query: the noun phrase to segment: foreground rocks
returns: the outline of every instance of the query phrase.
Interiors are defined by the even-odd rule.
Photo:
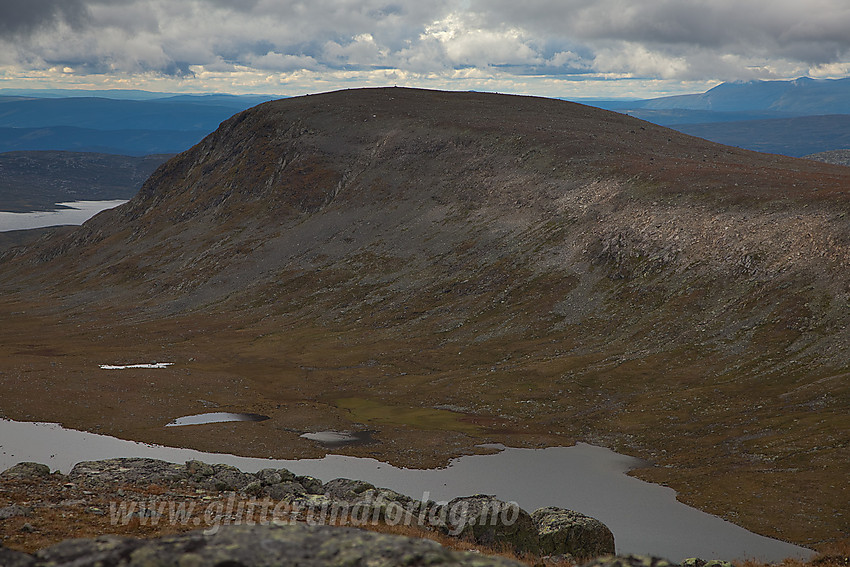
[[[364,481],[339,478],[325,483],[311,476],[298,476],[285,469],[266,469],[250,474],[230,466],[192,461],[180,465],[152,459],[128,458],[78,463],[67,476],[50,472],[47,466],[35,463],[21,463],[0,473],[0,512],[0,567],[68,567],[193,566],[244,567],[283,565],[315,566],[322,565],[432,565],[507,566],[520,564],[510,560],[478,553],[476,547],[513,550],[517,556],[547,566],[575,565],[593,558],[585,567],[666,567],[674,565],[658,557],[614,556],[614,536],[600,521],[569,510],[549,506],[529,514],[516,504],[485,495],[456,498],[447,503],[423,502]],[[472,552],[451,550],[432,540],[399,536],[342,526],[368,527],[377,525],[421,528],[401,532],[414,535],[431,533],[450,548],[461,538]],[[688,559],[682,567],[733,567],[726,562]],[[62,536],[46,537],[52,519]],[[3,547],[6,540],[30,554]]]
[[[376,487],[368,482],[339,478],[325,483],[313,477],[296,475],[285,469],[264,469],[256,473],[245,473],[232,466],[191,461],[181,464],[142,458],[119,458],[78,463],[68,475],[68,481],[96,491],[106,485],[146,485],[177,486],[212,491],[237,493],[241,498],[267,499],[275,503],[266,507],[267,516],[260,519],[261,523],[280,522],[333,523],[356,526],[378,522],[419,526],[485,545],[505,545],[519,553],[531,553],[584,559],[615,553],[614,538],[610,530],[599,521],[569,510],[545,507],[531,515],[514,503],[505,502],[489,495],[476,495],[454,499],[446,504],[418,501],[388,489]],[[29,463],[21,463],[8,472],[18,477],[44,475],[46,466]],[[205,526],[216,517],[205,512]],[[154,511],[137,510],[135,514],[158,514]],[[220,517],[213,525],[221,525]]]
[[[2,549],[0,565],[84,565],[101,560],[103,565],[135,565],[145,557],[157,565],[168,565],[171,559],[160,559],[161,554],[201,549],[205,555],[184,561],[217,564],[223,549],[233,549],[232,565],[266,565],[257,549],[281,549],[301,545],[337,550],[335,554],[356,553],[362,542],[364,557],[396,564],[424,561],[440,564],[483,564],[426,543],[394,542],[384,536],[345,529],[335,536],[337,526],[403,526],[464,540],[475,544],[574,561],[614,553],[614,537],[600,521],[561,508],[544,508],[530,514],[515,504],[485,494],[456,498],[447,503],[417,500],[363,481],[339,478],[325,483],[314,477],[296,475],[285,469],[266,469],[250,474],[231,466],[193,461],[181,464],[142,458],[122,458],[78,463],[67,476],[52,474],[45,465],[23,462],[0,474],[0,480],[23,485],[22,500],[30,500],[33,485],[48,482],[63,489],[53,507],[62,518],[74,516],[73,509],[102,518],[100,526],[80,535],[113,533],[116,526],[131,527],[122,532],[133,536],[144,532],[150,537],[203,527],[201,531],[167,536],[149,544],[131,537],[110,536],[49,545],[29,556]],[[10,499],[10,506],[0,507],[0,517],[26,517],[47,504],[28,503],[25,507]],[[300,557],[308,566],[315,556],[286,552],[285,557]],[[160,531],[132,531],[132,525],[138,530],[160,526]],[[100,494],[101,501],[93,503],[85,499]]]
[[[267,567],[287,565],[313,567],[367,565],[371,567],[421,565],[437,566],[442,565],[477,567],[517,567],[523,564],[501,558],[449,550],[430,540],[394,536],[350,528],[294,524],[283,526],[229,526],[210,536],[198,531],[150,540],[113,536],[103,536],[93,539],[69,540],[39,551],[33,556],[0,548],[0,565],[7,567],[108,567],[194,566]]]

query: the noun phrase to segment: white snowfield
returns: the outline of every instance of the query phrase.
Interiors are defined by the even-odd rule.
[[[154,362],[152,363],[135,364],[125,365],[110,365],[102,364],[98,366],[102,369],[111,370],[117,370],[133,368],[141,368],[156,369],[165,368],[169,366],[175,364],[171,362]]]

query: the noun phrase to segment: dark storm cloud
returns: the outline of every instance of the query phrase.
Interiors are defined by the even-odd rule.
[[[543,0],[527,3],[504,0],[474,0],[470,9],[491,26],[510,22],[536,32],[540,37],[567,36],[597,47],[623,42],[640,45],[669,56],[681,56],[706,65],[712,54],[719,58],[732,56],[790,60],[814,64],[830,63],[847,56],[850,51],[850,6],[845,0],[714,0],[645,0],[638,2],[626,2],[622,0]]]
[[[3,0],[0,4],[0,37],[7,37],[30,33],[37,29],[55,24],[59,21],[63,21],[73,26],[80,26],[85,20],[87,10],[84,0]]]

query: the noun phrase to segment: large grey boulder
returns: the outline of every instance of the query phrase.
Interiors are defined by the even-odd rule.
[[[212,490],[222,491],[240,491],[256,480],[255,476],[249,473],[245,473],[233,466],[222,464],[212,465],[214,474],[201,483],[201,487]]]
[[[537,510],[532,514],[532,518],[537,528],[541,554],[552,555],[568,554],[574,557],[585,559],[606,555],[611,555],[615,553],[615,547],[614,536],[610,529],[598,520],[571,510],[555,507],[546,507]]]
[[[297,482],[287,481],[266,486],[262,488],[262,493],[274,500],[279,500],[290,499],[293,497],[302,496],[308,494],[304,486]]]
[[[256,478],[261,481],[263,486],[269,486],[286,482],[291,482],[296,480],[296,475],[287,469],[279,469],[267,468],[259,471],[255,474]]]
[[[326,526],[297,525],[227,526],[210,536],[198,531],[151,540],[112,536],[102,536],[95,539],[68,540],[37,552],[30,563],[17,563],[14,567],[151,567],[180,567],[212,565],[234,567],[277,567],[281,566],[322,567],[367,565],[373,567],[416,566],[521,567],[519,563],[502,558],[449,550],[432,541],[377,533],[357,529]],[[14,561],[25,560],[30,556],[12,555]]]
[[[34,558],[29,555],[11,550],[4,547],[0,543],[0,566],[5,567],[31,567],[34,562]]]
[[[444,528],[449,534],[469,539],[477,543],[488,545],[506,543],[519,552],[528,552],[537,553],[539,549],[537,529],[530,515],[515,503],[504,502],[489,495],[475,495],[452,499],[441,511],[440,517],[445,523]]]
[[[43,464],[31,462],[21,462],[0,473],[0,479],[4,480],[23,479],[33,479],[50,476],[51,472],[48,466]]]
[[[360,495],[365,492],[370,490],[374,490],[375,486],[365,481],[342,478],[336,478],[324,484],[324,492],[334,499],[339,500],[343,500],[351,502],[361,500]]]
[[[81,462],[74,466],[68,476],[70,481],[82,484],[97,485],[110,483],[135,484],[144,486],[154,484],[167,486],[180,481],[186,481],[189,477],[185,465],[166,462],[161,460],[145,458],[115,458],[105,460]]]
[[[261,481],[254,475],[245,473],[233,466],[222,464],[209,464],[199,461],[194,460],[186,462],[184,467],[189,481],[205,489],[215,491],[241,491],[256,481],[257,493],[261,488]]]

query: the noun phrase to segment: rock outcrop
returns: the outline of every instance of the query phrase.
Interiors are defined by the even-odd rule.
[[[596,557],[615,553],[615,545],[614,536],[610,529],[597,519],[579,513],[574,511],[555,507],[547,507],[536,510],[531,516],[536,526],[539,537],[540,553],[554,555],[568,554],[574,557],[583,558]]]
[[[230,525],[333,524],[355,526],[382,524],[411,526],[440,532],[487,546],[504,545],[516,551],[574,558],[587,558],[614,552],[614,540],[610,530],[597,520],[571,511],[558,508],[543,508],[531,515],[514,502],[505,502],[487,494],[461,497],[442,504],[431,501],[419,501],[389,489],[377,487],[365,481],[340,478],[325,483],[311,476],[298,476],[285,469],[263,469],[256,473],[246,473],[232,466],[194,461],[178,464],[148,458],[118,458],[78,463],[62,482],[87,490],[101,491],[113,487],[148,487],[156,485],[162,488],[183,489],[183,493],[228,493],[228,511],[212,509],[222,502],[210,503],[204,510],[196,509],[194,517],[180,519],[184,524],[191,520],[194,526],[206,528],[208,536]],[[50,474],[46,466],[23,462],[0,475],[4,478],[24,480]],[[161,518],[166,508],[153,501],[125,511],[118,519]],[[113,555],[119,548],[135,550],[141,545],[130,540],[101,539],[85,544],[88,553],[102,545]],[[0,513],[12,516],[30,513],[28,509],[18,505],[0,509]],[[265,510],[259,520],[245,511],[248,506]],[[268,537],[260,532],[232,532],[240,537]],[[214,540],[201,539],[204,545]]]
[[[0,549],[0,563],[5,567],[103,567],[195,566],[264,567],[280,566],[319,567],[365,565],[372,567],[390,567],[410,565],[488,567],[520,567],[520,563],[497,557],[449,550],[432,541],[384,534],[349,528],[296,525],[230,526],[210,535],[197,531],[150,540],[114,536],[69,540],[39,551],[33,556]]]
[[[583,565],[582,567],[677,567],[677,565],[664,559],[652,556],[646,556],[629,554],[629,555],[616,556],[612,555],[600,557]]]
[[[529,552],[536,553],[539,549],[537,529],[530,515],[516,504],[502,501],[486,494],[452,499],[446,506],[445,521],[443,528],[453,535],[470,539],[480,544],[491,545],[501,542],[520,552]]]
[[[0,472],[0,480],[11,479],[22,479],[44,477],[50,475],[50,468],[46,465],[38,463],[28,462],[21,462],[4,471]]]

